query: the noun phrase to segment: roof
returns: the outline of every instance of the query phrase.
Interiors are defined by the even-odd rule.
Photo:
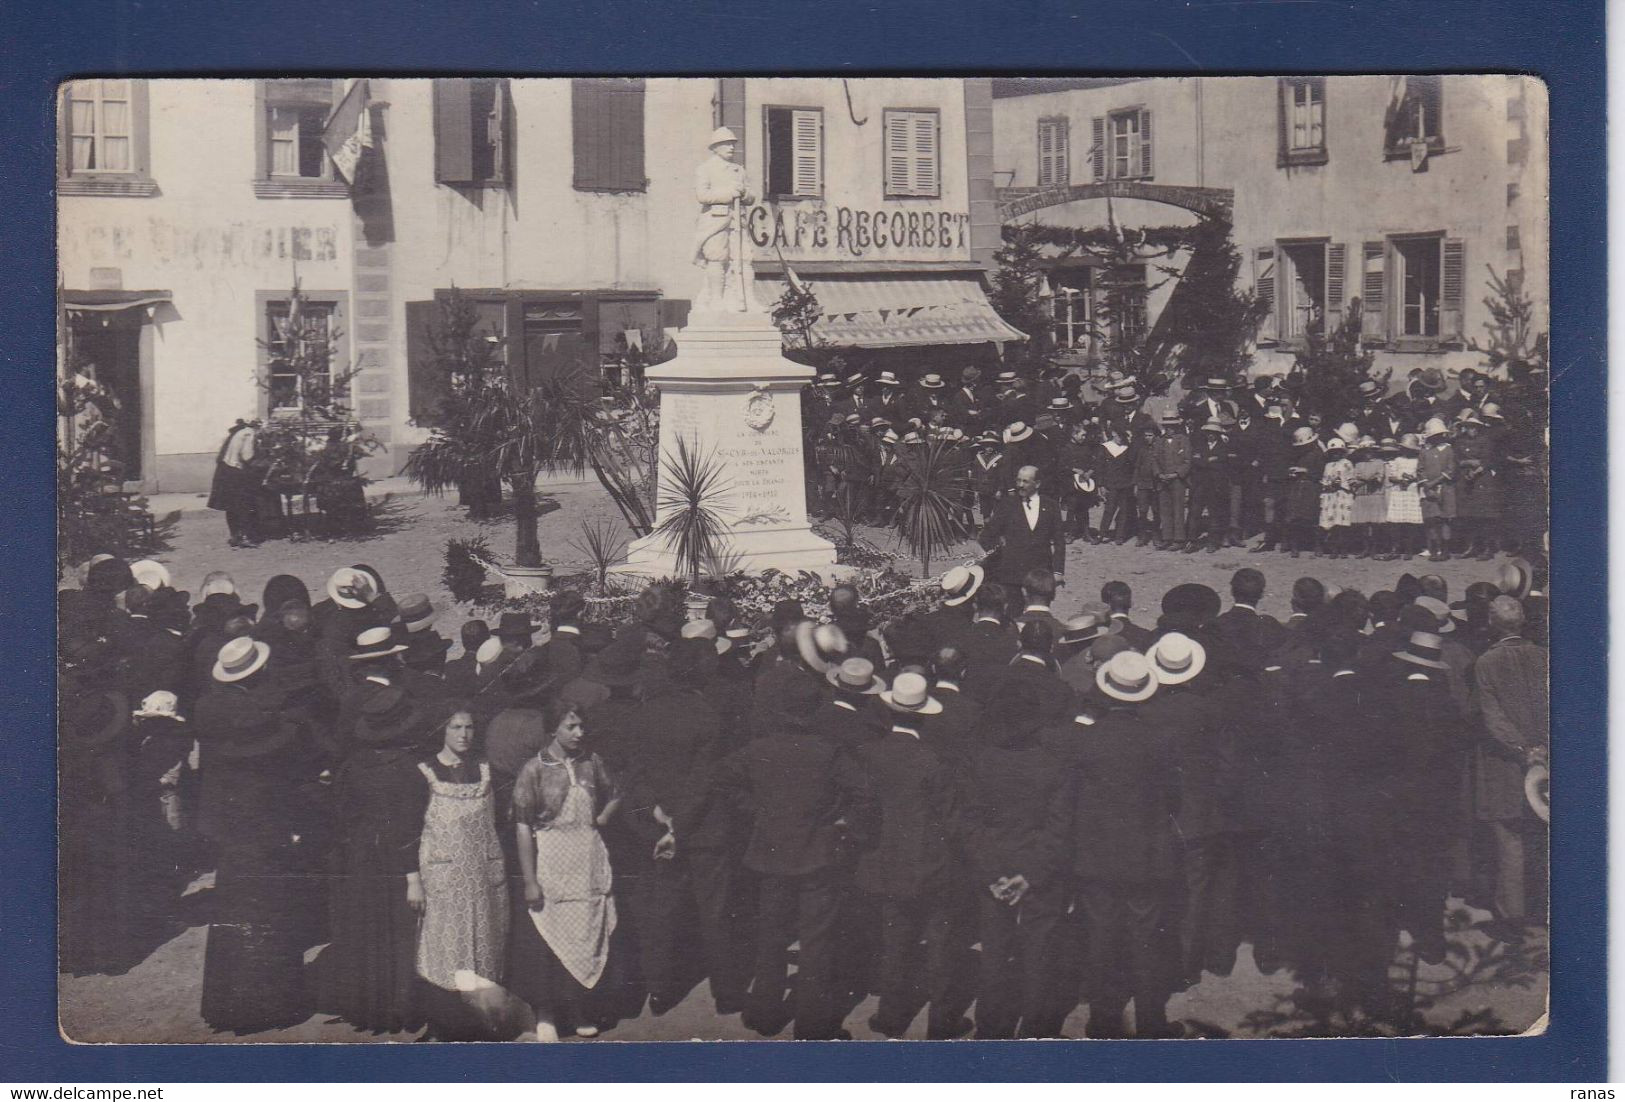
[[[1000,319],[988,301],[979,279],[974,274],[914,273],[891,272],[822,276],[804,281],[818,297],[821,315],[813,334],[835,346],[876,348],[993,343],[1026,340],[1026,336]],[[782,281],[758,279],[758,301],[771,301],[783,292]]]

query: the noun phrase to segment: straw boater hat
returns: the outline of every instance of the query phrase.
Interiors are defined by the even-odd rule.
[[[861,385],[866,381],[867,376],[862,370],[848,374],[845,381],[846,385],[854,387]]]
[[[877,384],[884,386],[902,386],[896,375],[891,371],[882,371],[876,380]]]
[[[482,667],[487,667],[497,660],[503,652],[503,646],[501,640],[493,635],[482,642],[475,652],[475,659],[477,664]]]
[[[1426,439],[1430,440],[1436,437],[1448,435],[1449,429],[1441,418],[1431,418],[1426,421],[1421,435]]]
[[[1115,386],[1114,391],[1114,401],[1127,404],[1138,400],[1139,395],[1137,386],[1131,382],[1126,382]]]
[[[1524,793],[1531,809],[1544,822],[1550,823],[1550,810],[1549,797],[1550,777],[1549,768],[1541,763],[1529,767],[1524,779]]]
[[[221,571],[214,571],[206,576],[199,590],[199,598],[203,599],[218,594],[222,595],[235,596],[237,592],[234,581],[228,573]],[[348,607],[360,607],[358,606],[344,606]]]
[[[1001,443],[1000,434],[994,430],[986,430],[978,436],[976,442],[980,445],[989,445],[996,446]]]
[[[805,663],[819,673],[825,673],[834,661],[843,657],[850,649],[846,635],[842,629],[834,624],[815,624],[809,620],[805,620],[796,626],[795,640],[798,652]]]
[[[1072,477],[1073,485],[1079,492],[1087,494],[1094,493],[1097,487],[1094,479],[1090,474],[1079,472],[1074,472]]]
[[[1436,625],[1435,632],[1440,635],[1452,633],[1456,630],[1453,618],[1448,604],[1437,598],[1424,595],[1413,598],[1412,604],[1416,607],[1424,610],[1434,617]]]
[[[398,614],[402,625],[408,633],[415,634],[426,630],[433,624],[435,616],[435,609],[427,596],[421,593],[409,595],[401,600],[398,607]]]
[[[1006,370],[998,373],[996,377],[996,382],[1009,384],[1017,381],[1017,373],[1012,370]]]
[[[1378,450],[1383,453],[1390,454],[1396,454],[1400,450],[1399,445],[1395,438],[1390,436],[1384,436],[1378,444]]]
[[[894,430],[888,427],[879,435],[882,441],[889,444],[894,444],[898,443],[900,439]]]
[[[185,717],[177,714],[178,699],[175,693],[165,690],[158,690],[147,695],[142,701],[139,708],[132,713],[134,719],[162,718],[185,722]]]
[[[1215,376],[1207,378],[1204,382],[1203,389],[1212,390],[1228,390],[1233,388],[1233,383],[1228,379]]]
[[[1426,368],[1421,370],[1410,384],[1435,392],[1443,390],[1447,385],[1441,372],[1436,368]]]
[[[1367,378],[1359,383],[1357,389],[1360,396],[1369,398],[1376,396],[1382,390],[1382,385],[1378,380],[1371,378]]]
[[[918,715],[935,715],[943,712],[943,704],[930,695],[928,682],[921,674],[911,672],[900,674],[894,681],[891,688],[880,693],[881,700],[893,711]]]
[[[256,641],[246,635],[228,641],[219,650],[212,672],[213,680],[229,683],[243,680],[259,670],[264,666],[270,655],[270,647],[265,643]]]
[[[1213,418],[1208,420],[1201,426],[1202,431],[1213,432],[1223,432],[1227,430],[1219,418]]]
[[[957,607],[972,599],[984,581],[986,571],[979,565],[955,566],[945,572],[939,583],[944,595],[943,604],[950,607]]]
[[[719,638],[715,623],[711,619],[687,620],[679,631],[682,639],[701,639],[713,642],[717,655],[723,655],[733,649],[733,641],[727,638]]]
[[[729,143],[737,144],[738,138],[732,130],[726,127],[719,126],[713,131],[707,144],[707,148],[713,148],[720,144]]]
[[[1483,418],[1490,421],[1504,421],[1505,417],[1497,403],[1491,402],[1486,402],[1479,410],[1479,415]]]
[[[817,375],[814,385],[821,387],[835,387],[841,385],[841,380],[836,374],[829,372],[822,372]]]
[[[1013,443],[1023,441],[1032,436],[1034,430],[1022,421],[1016,421],[1009,424],[1003,432],[1002,437],[1004,443]]]
[[[408,648],[403,644],[395,643],[393,633],[389,627],[380,626],[366,629],[356,635],[353,652],[348,656],[351,661],[363,661],[387,657],[404,652]]]
[[[1157,640],[1147,655],[1157,681],[1160,685],[1173,685],[1185,683],[1200,674],[1205,666],[1206,652],[1202,644],[1181,633],[1171,632]]]
[[[1437,633],[1425,632],[1412,632],[1404,650],[1391,652],[1393,657],[1405,662],[1437,670],[1447,670],[1449,665],[1442,660],[1442,639]]]
[[[901,438],[901,442],[905,444],[920,444],[924,442],[923,439],[918,431],[911,430]]]
[[[375,599],[378,591],[370,575],[363,571],[350,567],[344,567],[335,571],[329,579],[326,586],[327,595],[339,607],[353,610],[365,607]]]
[[[1049,403],[1047,408],[1054,411],[1064,411],[1074,408],[1072,403],[1065,395],[1053,397]]]
[[[1498,571],[1496,583],[1503,594],[1522,600],[1529,595],[1533,588],[1533,568],[1529,562],[1522,558],[1514,558],[1501,565]]]
[[[1377,446],[1376,442],[1370,435],[1361,435],[1353,444],[1354,450],[1367,451],[1374,450]]]
[[[940,375],[933,373],[929,373],[922,378],[920,383],[921,387],[928,389],[939,389],[945,387],[946,384]]]
[[[157,590],[171,585],[170,575],[163,565],[153,560],[143,559],[130,564],[130,571],[136,582],[150,590]]]
[[[1119,634],[1123,631],[1122,623],[1112,618],[1109,608],[1103,605],[1088,605],[1077,614],[1067,620],[1058,642],[1065,644],[1075,644],[1088,643],[1103,637]]]
[[[867,659],[854,657],[828,669],[825,674],[827,681],[838,690],[861,695],[878,695],[885,691],[887,684],[875,674],[873,663]]]
[[[1181,424],[1183,419],[1177,410],[1170,408],[1163,413],[1159,418],[1159,422],[1165,426],[1176,426]]]
[[[1128,649],[1115,655],[1096,671],[1096,683],[1101,692],[1113,699],[1126,702],[1139,702],[1150,698],[1157,691],[1158,681],[1146,656]]]

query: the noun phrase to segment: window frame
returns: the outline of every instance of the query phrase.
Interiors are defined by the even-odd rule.
[[[1296,329],[1288,324],[1288,317],[1295,319],[1299,309],[1298,301],[1299,267],[1293,249],[1318,248],[1320,255],[1320,285],[1319,316],[1323,334],[1328,329],[1332,312],[1330,288],[1332,242],[1330,237],[1278,238],[1274,243],[1274,302],[1277,340],[1282,344],[1298,347],[1307,347],[1309,326],[1307,318],[1301,328]]]
[[[823,199],[827,189],[826,156],[827,147],[824,111],[820,105],[765,103],[761,105],[762,135],[762,195],[765,200],[793,202],[810,199]],[[794,113],[798,111],[814,113],[819,118],[818,139],[818,189],[816,193],[802,193],[795,190],[794,131]],[[787,192],[774,190],[771,185],[773,172],[772,121],[774,112],[786,112],[790,121],[792,151],[789,172],[791,190]],[[884,125],[881,132],[884,145]]]
[[[256,322],[256,373],[260,417],[300,417],[304,411],[303,403],[293,406],[272,406],[271,375],[271,309],[280,303],[285,309],[290,299],[287,290],[255,292]],[[301,294],[307,306],[315,305],[328,308],[330,352],[329,375],[330,381],[336,367],[341,372],[354,370],[351,355],[351,336],[349,322],[349,292],[341,290],[307,290],[301,287]],[[357,393],[353,377],[344,404],[353,408]]]
[[[1052,350],[1057,354],[1084,358],[1094,353],[1097,341],[1095,297],[1098,293],[1095,277],[1096,265],[1057,267],[1048,271],[1047,276],[1051,290],[1049,332]],[[1057,339],[1057,333],[1064,328],[1069,339],[1064,343]],[[1083,286],[1073,286],[1062,283],[1063,279],[1075,280]],[[1067,316],[1063,319],[1058,312],[1064,304]],[[1079,337],[1083,338],[1082,343],[1076,343]]]
[[[440,77],[433,79],[431,87],[434,148],[434,179],[437,186],[473,189],[505,189],[512,185],[514,141],[513,105],[509,77]],[[483,118],[483,131],[476,124],[475,108],[476,92],[489,88],[492,108]],[[447,126],[446,117],[451,109],[467,107],[466,129],[459,134]],[[491,173],[481,176],[476,167],[484,157],[482,146],[490,149]],[[465,138],[469,148],[455,151],[460,157],[448,155],[447,146]],[[452,172],[451,167],[453,161],[467,164],[467,172]],[[493,136],[493,117],[497,133]]]
[[[571,185],[573,190],[590,194],[647,194],[649,190],[648,95],[647,80],[643,78],[621,77],[570,77],[571,159]],[[580,93],[589,88],[602,92],[618,91],[622,94],[636,94],[639,98],[638,168],[636,173],[621,177],[612,165],[607,168],[603,163],[590,167],[593,171],[583,172],[581,129],[586,113],[582,106]],[[510,154],[508,163],[510,170],[517,174],[516,162]],[[510,124],[510,133],[518,140]]]
[[[1278,167],[1323,165],[1329,162],[1327,95],[1327,82],[1324,77],[1310,76],[1278,77],[1277,86],[1278,139]],[[1321,141],[1318,145],[1297,147],[1293,145],[1296,104],[1295,93],[1299,87],[1312,88],[1319,97],[1320,111]]]
[[[1070,117],[1063,115],[1041,116],[1037,121],[1036,138],[1037,170],[1035,178],[1036,186],[1041,188],[1070,186],[1072,165],[1070,142]],[[1051,169],[1050,178],[1046,179],[1045,171],[1044,136],[1046,129],[1052,134],[1049,158]],[[1057,174],[1055,168],[1058,163],[1065,165],[1065,171]]]
[[[943,192],[943,167],[941,109],[933,107],[886,107],[882,112],[881,143],[883,196],[886,201],[929,200],[941,200]],[[929,192],[916,190],[900,191],[894,189],[891,175],[890,158],[887,142],[891,121],[894,116],[930,116],[933,128],[933,148],[935,187]],[[910,154],[911,167],[919,154]],[[911,179],[916,173],[912,166],[910,172]]]
[[[335,173],[331,158],[324,148],[321,154],[322,174],[314,177],[272,174],[270,112],[275,107],[316,107],[322,104],[317,93],[317,85],[327,85],[326,111],[329,117],[343,96],[343,82],[337,79],[319,78],[291,78],[287,80],[261,78],[255,80],[255,169],[253,188],[256,197],[264,199],[326,199],[349,198],[350,188]]]
[[[1392,343],[1398,348],[1411,348],[1436,345],[1450,338],[1445,329],[1443,291],[1444,287],[1445,231],[1388,235],[1387,275],[1389,308],[1388,324]],[[1434,285],[1437,291],[1433,310],[1435,333],[1425,333],[1427,307],[1420,305],[1423,332],[1409,334],[1405,330],[1405,315],[1410,308],[1406,302],[1405,277],[1409,264],[1402,250],[1402,245],[1417,242],[1430,242],[1436,251]]]
[[[1101,138],[1098,151],[1091,140],[1091,149],[1096,157],[1092,178],[1097,182],[1113,180],[1131,180],[1148,181],[1155,178],[1154,161],[1151,172],[1146,171],[1146,150],[1155,146],[1146,140],[1153,112],[1145,103],[1138,103],[1110,109],[1093,117],[1092,125],[1098,124]],[[1133,118],[1134,132],[1132,145],[1126,153],[1129,169],[1123,175],[1117,172],[1116,125],[1119,120]]]
[[[1444,127],[1445,111],[1445,78],[1439,74],[1411,74],[1406,76],[1408,99],[1412,81],[1427,81],[1436,91],[1435,111],[1436,115],[1436,132],[1423,137],[1430,155],[1446,152]],[[1386,118],[1384,119],[1384,160],[1408,160],[1411,156],[1410,146],[1414,138],[1408,138],[1399,144],[1390,143]]]
[[[58,88],[58,158],[57,185],[59,196],[82,196],[151,197],[159,192],[150,172],[150,114],[149,83],[146,79],[109,77],[63,81]],[[72,165],[71,94],[75,85],[91,81],[98,84],[96,103],[101,104],[100,83],[103,79],[126,81],[128,86],[129,142],[129,168],[121,170],[95,169],[74,169]]]

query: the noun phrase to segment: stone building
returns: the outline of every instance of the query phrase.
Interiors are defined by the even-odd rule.
[[[1132,235],[1136,227],[1192,224],[1199,209],[1228,217],[1243,260],[1239,283],[1271,304],[1257,335],[1254,371],[1284,372],[1311,324],[1336,325],[1359,299],[1365,341],[1398,379],[1417,366],[1456,370],[1483,361],[1467,344],[1487,338],[1489,271],[1520,281],[1535,303],[1537,331],[1549,326],[1547,104],[1544,85],[1526,76],[1408,76],[1114,78],[995,81],[995,180],[1005,216],[1063,226],[1098,227],[1112,218]],[[1058,345],[1075,347],[1079,361],[1098,349],[1088,335],[1102,273],[1096,262],[1069,259],[1048,272]],[[1149,298],[1145,323],[1154,326],[1178,281],[1166,279]],[[1178,271],[1189,257],[1178,255],[1155,263]]]
[[[309,317],[323,318],[335,337],[336,368],[353,367],[348,406],[384,448],[367,463],[370,476],[394,474],[426,432],[434,395],[426,345],[439,300],[459,288],[474,300],[498,355],[521,381],[573,365],[611,376],[636,352],[656,353],[678,334],[699,281],[692,260],[695,167],[714,126],[733,128],[756,200],[746,213],[763,304],[775,302],[791,270],[819,295],[818,339],[908,371],[991,359],[1002,342],[1020,338],[986,304],[984,274],[998,243],[991,80],[927,78],[440,79],[368,80],[363,149],[354,171],[336,170],[323,135],[353,80],[82,80],[62,86],[59,241],[66,357],[111,388],[123,404],[129,480],[147,492],[207,489],[220,439],[235,418],[295,415],[299,398],[276,386],[271,359],[296,279]]]

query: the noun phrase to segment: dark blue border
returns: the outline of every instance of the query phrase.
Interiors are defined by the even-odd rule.
[[[1150,0],[929,0],[766,2],[379,3],[282,0],[265,4],[67,0],[11,8],[0,127],[0,298],[7,321],[0,357],[10,378],[0,442],[5,538],[0,544],[0,706],[6,740],[0,759],[0,1078],[26,1082],[242,1080],[579,1079],[1532,1080],[1603,1081],[1606,1019],[1605,88],[1603,3],[1574,0],[1389,0],[1339,5],[1216,0],[1153,4]],[[1556,807],[1551,1031],[1534,1039],[942,1045],[658,1045],[302,1047],[66,1046],[54,1029],[54,750],[52,734],[52,398],[54,291],[52,86],[61,78],[82,73],[497,72],[711,73],[742,68],[757,72],[1249,72],[1517,71],[1541,75],[1551,88],[1553,190],[1554,518],[1560,564],[1554,602]]]

